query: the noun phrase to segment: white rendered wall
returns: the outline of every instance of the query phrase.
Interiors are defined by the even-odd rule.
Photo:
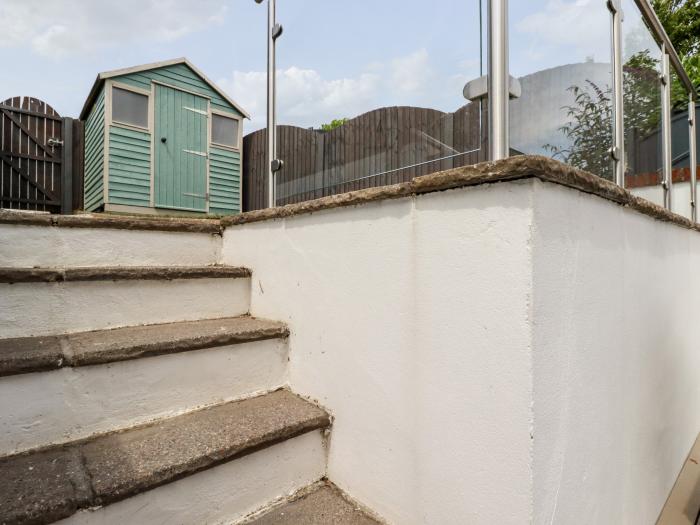
[[[273,339],[97,365],[10,376],[0,378],[0,455],[88,437],[93,434],[131,427],[154,419],[170,417],[198,408],[217,404],[275,389],[287,383],[287,346],[285,341]]]
[[[290,327],[290,383],[293,390],[317,399],[335,415],[328,464],[329,478],[394,524],[653,524],[700,429],[700,360],[693,317],[700,307],[700,234],[644,215],[601,198],[556,185],[532,180],[467,188],[228,228],[224,235],[223,262],[253,268],[251,313],[288,322]]]
[[[527,320],[532,260],[528,240],[531,223],[531,182],[492,185],[426,195],[229,228],[224,235],[223,261],[253,268],[251,313],[285,321],[290,325],[290,382],[293,390],[316,399],[335,415],[330,445],[328,477],[391,522],[403,524],[526,523],[531,515],[530,429],[531,425],[530,325]]]
[[[122,266],[191,266],[217,264],[220,256],[221,236],[207,233],[171,232],[99,228],[83,228],[32,226],[9,224],[0,224],[0,266],[15,267]]]
[[[700,428],[700,349],[697,333],[697,313],[700,309],[700,233],[655,220],[602,199],[554,185],[537,183],[535,187],[534,268],[534,451],[535,523],[578,524],[654,524]]]
[[[672,208],[673,212],[690,219],[691,217],[690,192],[690,182],[673,183],[672,196]],[[660,206],[664,206],[663,195],[663,189],[661,185],[647,186],[629,189],[631,193],[654,203]]]

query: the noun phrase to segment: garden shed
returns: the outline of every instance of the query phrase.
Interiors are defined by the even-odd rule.
[[[151,213],[180,213],[231,215],[241,211],[242,120],[249,117],[241,107],[185,58],[99,73],[79,117],[85,122],[84,181],[84,210],[99,211]]]

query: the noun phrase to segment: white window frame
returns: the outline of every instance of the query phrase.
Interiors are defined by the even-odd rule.
[[[109,101],[108,116],[109,124],[118,127],[150,133],[152,134],[153,130],[153,103],[152,90],[147,90],[122,83],[113,81],[109,81]],[[143,127],[138,125],[126,123],[114,120],[113,115],[113,89],[116,88],[142,95],[147,97],[147,126]]]
[[[210,144],[213,146],[231,151],[241,152],[242,146],[242,130],[243,118],[237,115],[214,109],[210,109],[209,128],[209,136],[212,137],[213,123],[213,115],[219,116],[232,119],[238,121],[238,136],[236,141],[236,146],[227,145],[214,142],[212,138],[210,138]]]

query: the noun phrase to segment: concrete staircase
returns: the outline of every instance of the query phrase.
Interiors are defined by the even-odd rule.
[[[217,265],[216,231],[163,231],[90,230],[89,224],[76,228],[57,228],[47,225],[1,225],[0,238],[6,246],[0,258],[0,524],[36,523],[167,524],[235,523],[377,523],[325,481],[327,434],[332,423],[327,411],[287,389],[288,331],[282,323],[250,317],[250,269]]]

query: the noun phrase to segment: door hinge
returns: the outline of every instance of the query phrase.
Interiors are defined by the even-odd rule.
[[[205,159],[209,155],[205,152],[194,151],[194,150],[183,149],[184,152],[200,156],[205,157]]]
[[[203,110],[200,110],[198,109],[185,106],[183,106],[183,109],[197,113],[208,117],[208,112]]]
[[[208,192],[202,195],[203,194],[187,193],[186,192],[181,194],[184,196],[188,196],[191,197],[200,198],[204,199],[208,201],[210,197]]]

